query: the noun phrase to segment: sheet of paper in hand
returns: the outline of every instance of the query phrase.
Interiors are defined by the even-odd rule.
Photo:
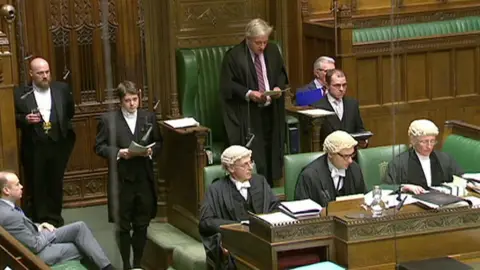
[[[128,149],[129,151],[129,152],[137,154],[144,153],[150,148],[154,146],[156,144],[155,142],[149,145],[145,146],[143,146],[133,141],[132,141]]]
[[[277,93],[282,93],[286,91],[288,89],[283,89],[285,90],[277,91],[272,91],[274,90],[269,91],[265,91],[263,94],[266,96],[273,96],[279,94]]]

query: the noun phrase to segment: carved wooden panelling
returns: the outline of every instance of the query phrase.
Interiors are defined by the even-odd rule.
[[[237,43],[243,39],[245,26],[248,21],[258,17],[266,19],[266,0],[228,0],[196,1],[178,0],[173,2],[175,28],[177,43],[177,47],[194,47],[233,44]]]

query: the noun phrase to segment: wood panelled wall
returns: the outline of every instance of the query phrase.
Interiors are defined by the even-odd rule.
[[[17,133],[15,127],[15,120],[13,94],[14,85],[18,80],[17,65],[17,61],[13,52],[17,46],[16,40],[15,21],[9,23],[2,17],[0,17],[0,170],[4,169],[14,171],[18,173],[19,169],[18,158],[18,150]],[[2,0],[0,4],[12,4],[13,0]]]
[[[127,79],[136,82],[138,87],[142,89],[146,100],[151,96],[144,77],[146,69],[145,65],[143,5],[141,1],[89,0],[26,0],[18,7],[22,21],[23,38],[19,42],[19,47],[24,47],[25,55],[41,56],[49,60],[54,80],[64,80],[71,85],[76,105],[76,115],[73,122],[77,138],[76,144],[69,162],[65,178],[64,193],[65,207],[89,205],[106,202],[107,166],[106,161],[96,156],[93,150],[98,116],[102,113],[116,108],[117,100],[112,89],[122,80]],[[20,65],[21,82],[27,81],[28,65]],[[19,49],[18,58],[23,63],[23,56]],[[69,72],[68,76],[64,77]]]
[[[392,17],[387,14],[373,15],[368,18],[360,15],[354,10],[347,6],[340,10],[337,22],[337,48],[335,48],[335,22],[331,19],[312,20],[303,22],[303,49],[305,59],[316,59],[319,53],[335,56],[338,66],[346,72],[349,86],[347,94],[358,99],[366,128],[376,134],[369,143],[373,146],[408,143],[407,129],[413,119],[426,118],[433,120],[443,133],[443,123],[447,120],[460,120],[476,125],[480,123],[480,39],[477,32],[465,33],[454,35],[412,38],[390,42],[376,42],[360,44],[352,44],[352,29],[430,21],[438,21],[480,14],[480,4],[472,5],[471,1],[454,1],[436,5],[435,9],[419,11],[421,1],[417,1],[418,5],[412,5],[408,12],[400,13]],[[304,64],[304,80],[310,80],[311,65]],[[467,9],[466,4],[471,4]]]

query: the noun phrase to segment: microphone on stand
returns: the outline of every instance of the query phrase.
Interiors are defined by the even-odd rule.
[[[251,131],[250,116],[250,100],[248,100],[247,103],[247,133],[246,140],[247,142],[245,146],[246,148],[250,148],[252,144],[255,137],[255,133],[254,135]]]
[[[141,137],[140,144],[144,146],[148,145],[149,138],[151,133],[153,129],[153,124],[148,122],[148,117],[149,116],[145,117],[145,126],[148,127],[146,132],[142,138]],[[158,106],[160,102],[160,100],[157,100],[157,101],[153,107],[153,111],[155,111]]]
[[[20,98],[22,100],[23,100],[27,97],[34,92],[34,91],[33,87],[24,87],[31,90],[29,90],[29,91],[23,94]]]

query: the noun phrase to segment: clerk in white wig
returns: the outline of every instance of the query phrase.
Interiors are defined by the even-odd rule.
[[[366,188],[361,170],[359,166],[353,159],[355,155],[355,147],[358,143],[351,135],[344,131],[339,130],[333,132],[327,136],[324,142],[324,152],[326,153],[309,164],[303,169],[299,176],[295,191],[295,200],[310,198],[324,207],[331,201],[335,201],[336,197],[364,193],[366,192]]]
[[[221,158],[222,166],[225,170],[227,174],[221,178],[215,179],[206,192],[204,201],[201,207],[199,230],[207,255],[216,265],[215,269],[231,269],[233,261],[226,251],[221,247],[221,241],[220,226],[225,224],[238,223],[249,219],[248,211],[257,214],[270,212],[277,208],[279,202],[273,193],[264,176],[253,173],[254,164],[252,161],[252,151],[242,146],[234,145],[229,147],[222,153]]]
[[[383,181],[388,184],[402,184],[402,191],[417,194],[423,193],[432,186],[438,186],[445,182],[453,182],[453,175],[462,175],[463,171],[451,156],[446,153],[433,149],[437,142],[436,136],[440,133],[437,127],[432,121],[425,119],[413,120],[410,126],[408,132],[411,148],[407,151],[400,154],[391,161],[388,165],[384,180]]]

